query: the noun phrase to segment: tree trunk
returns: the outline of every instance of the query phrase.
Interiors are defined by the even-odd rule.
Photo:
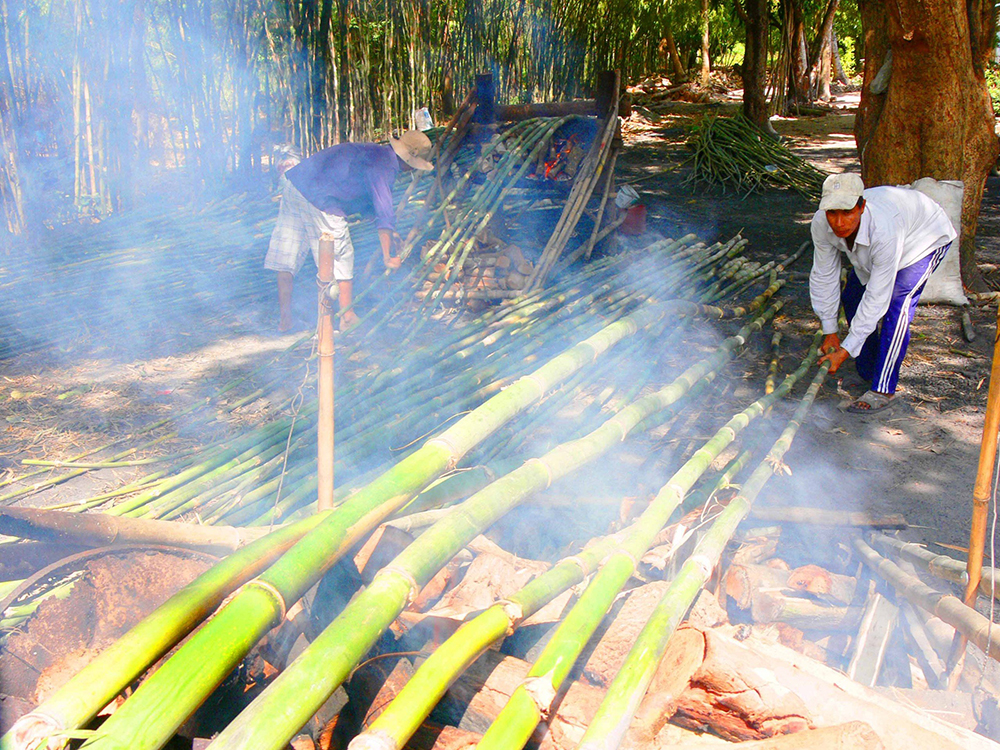
[[[832,97],[831,87],[832,67],[832,27],[821,52],[818,91],[819,99],[824,102],[829,102]]]
[[[790,13],[786,14],[788,27],[786,31],[786,43],[789,48],[790,61],[789,74],[789,93],[788,100],[790,105],[807,103],[809,99],[810,80],[809,75],[809,62],[803,13],[800,0],[784,0]]]
[[[711,66],[710,61],[710,51],[709,47],[710,43],[709,26],[709,0],[702,0],[701,5],[701,66],[700,81],[702,86],[707,86],[709,82]]]
[[[819,90],[821,83],[820,76],[827,52],[833,27],[833,23],[836,11],[839,6],[839,0],[829,0],[812,48],[810,52],[808,78],[811,84],[817,84],[813,87]]]
[[[745,6],[737,0],[737,10],[743,18],[746,29],[744,61],[742,66],[743,86],[743,114],[753,123],[767,132],[773,134],[773,129],[770,125],[766,95],[766,84],[768,44],[769,0],[746,0]]]
[[[840,83],[844,85],[849,84],[849,80],[843,67],[839,51],[837,38],[835,30],[831,30],[831,50],[833,62],[834,77]]]
[[[674,78],[673,83],[678,83],[686,79],[686,72],[681,60],[671,29],[667,28],[660,46],[664,46],[668,55]]]
[[[890,7],[874,0],[860,0],[865,43],[864,81],[855,131],[866,186],[909,183],[921,177],[963,180],[965,189],[962,218],[961,262],[964,284],[973,290],[982,285],[975,263],[975,232],[987,174],[998,153],[992,108],[983,72],[995,27],[991,14],[984,11],[979,3],[935,2],[927,4],[912,0],[902,0]],[[891,48],[892,70],[887,90],[880,95],[871,91],[871,84]]]

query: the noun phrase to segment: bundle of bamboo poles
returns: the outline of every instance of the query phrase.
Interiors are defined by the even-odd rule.
[[[303,574],[308,568],[302,565],[302,554],[315,554],[323,550],[325,555],[335,554],[347,541],[342,532],[332,533],[334,516],[330,516],[313,534],[307,535],[297,549],[288,554],[262,578],[260,586],[253,585],[245,586],[241,595],[229,601],[226,607],[179,652],[157,672],[158,680],[168,686],[174,679],[171,675],[189,673],[191,658],[198,662],[199,683],[204,687],[196,691],[191,683],[183,695],[174,695],[169,713],[158,711],[159,716],[155,727],[149,723],[149,715],[143,706],[147,701],[147,696],[162,706],[157,685],[148,681],[142,694],[136,693],[128,710],[124,708],[104,726],[108,732],[90,741],[99,745],[105,741],[113,743],[119,726],[141,746],[153,747],[167,740],[188,712],[201,702],[201,689],[210,691],[231,668],[233,658],[239,659],[244,648],[248,648],[273,622],[274,610],[271,606],[260,608],[271,595],[260,597],[265,591],[280,592],[284,601],[291,601],[315,578],[303,578]],[[543,486],[561,470],[568,470],[578,465],[579,458],[573,456],[577,449],[566,446],[550,452],[553,458],[540,464],[537,459],[524,464],[523,479],[516,473],[482,490],[462,506],[463,510],[455,518],[469,518],[470,507],[483,508],[482,512],[497,513],[517,498],[524,497],[525,489],[515,490],[516,482],[529,481],[528,487],[537,487],[540,480]],[[643,421],[646,417],[668,405],[684,391],[679,384],[695,381],[723,362],[731,349],[738,345],[753,327],[749,327],[735,338],[732,344],[710,360],[697,366],[680,378],[677,385],[655,397],[638,401],[634,413],[621,412],[621,420],[612,420],[592,436],[576,442],[580,447],[591,446],[598,451],[619,439],[612,436],[626,434],[629,430],[628,424],[635,425]],[[337,515],[345,519],[340,524],[347,523],[359,513],[370,513],[370,504],[382,490],[373,489],[389,481],[390,471],[385,480],[378,480],[353,498]],[[328,639],[330,643],[349,644],[351,649],[367,649],[362,645],[375,636],[370,628],[359,628],[349,616],[344,626],[355,635],[345,641],[339,631],[336,638],[331,634]],[[370,587],[365,602],[357,603],[356,610],[367,618],[379,612],[381,618],[388,617],[383,626],[393,619],[398,609],[393,606],[372,606],[370,599],[379,597]],[[306,669],[307,679],[313,686],[312,691],[321,703],[324,699],[320,695],[341,670],[330,672],[331,662],[323,659],[326,677],[318,682],[312,669]],[[428,442],[423,450],[440,451],[440,446],[461,444],[449,435],[471,418],[474,422],[481,422],[482,418],[474,412],[441,436]],[[382,580],[386,595],[394,599],[410,591],[412,583],[402,585],[391,577]],[[212,633],[224,631],[233,647],[240,641],[245,645],[234,651],[232,646],[225,656],[219,653]],[[406,498],[398,479],[385,487],[400,499],[386,508],[382,500],[380,517]],[[434,551],[433,560],[447,561],[449,545],[430,544],[428,539],[427,548]],[[419,558],[414,555],[414,563],[422,566],[419,573],[414,573],[417,580],[423,580],[433,574],[433,563],[418,563]],[[302,710],[311,714],[312,702],[301,695],[298,700]],[[408,466],[407,473],[412,473],[417,468],[416,453],[413,461],[406,459],[399,467]],[[773,306],[752,325],[758,328],[777,308]],[[143,728],[138,734],[135,728],[126,728],[141,715]],[[289,731],[290,724],[273,725],[272,734]],[[326,556],[326,562],[311,575],[319,575],[334,559]],[[531,389],[536,390],[541,370],[531,377]],[[340,661],[346,671],[350,669],[353,657]],[[446,536],[450,535],[449,522],[440,527]],[[236,632],[245,632],[250,640],[235,637]],[[255,732],[254,742],[259,744],[264,739]],[[506,504],[497,502],[497,497],[508,497]],[[450,450],[441,457],[443,467]],[[552,364],[559,370],[564,368],[554,360]],[[509,387],[499,398],[508,394],[513,395]],[[46,710],[44,715],[51,716],[52,710]],[[477,523],[487,523],[486,516]],[[467,529],[461,533],[466,536],[471,531]],[[493,405],[489,402],[480,409]],[[238,736],[239,729],[232,730]],[[238,744],[243,740],[235,739]]]
[[[826,174],[763,132],[741,114],[732,117],[710,116],[701,119],[692,126],[688,144],[694,153],[691,158],[692,170],[688,183],[729,187],[747,194],[767,188],[784,188],[794,190],[810,200],[818,199]]]
[[[267,627],[254,601],[280,590],[287,604],[295,600],[304,585],[322,573],[343,550],[379,520],[398,510],[433,476],[466,454],[472,455],[476,446],[493,459],[516,455],[517,433],[501,435],[492,416],[488,430],[456,455],[456,438],[468,424],[482,424],[481,410],[499,401],[508,404],[522,392],[530,405],[549,389],[540,385],[553,378],[577,378],[595,367],[580,367],[622,335],[627,341],[611,350],[612,358],[596,370],[605,374],[614,369],[615,356],[635,356],[642,348],[628,348],[637,330],[661,331],[673,316],[683,312],[720,317],[743,315],[761,309],[780,287],[768,267],[747,267],[739,256],[744,244],[736,240],[707,247],[689,239],[660,243],[634,262],[662,268],[666,260],[667,273],[633,275],[647,280],[645,289],[629,289],[618,276],[621,263],[595,263],[582,272],[584,278],[570,278],[513,304],[487,314],[473,324],[457,329],[424,352],[420,362],[402,364],[395,372],[382,372],[367,381],[348,384],[350,391],[337,401],[350,407],[353,398],[360,409],[350,427],[357,436],[359,454],[372,449],[372,433],[381,434],[386,427],[385,416],[374,407],[380,394],[391,404],[411,388],[441,382],[441,402],[429,403],[425,393],[412,404],[403,403],[394,414],[418,411],[434,425],[444,408],[460,409],[463,404],[445,400],[448,388],[481,384],[466,401],[472,407],[489,398],[471,414],[412,453],[378,479],[366,484],[365,471],[356,476],[360,491],[343,502],[333,514],[321,517],[324,532],[303,537],[303,553],[314,554],[322,549],[322,562],[302,579],[303,569],[290,557],[287,563],[299,571],[290,578],[277,571],[246,588],[243,598],[231,601],[229,614],[215,621],[241,623],[240,627]],[[199,509],[212,511],[220,522],[233,517],[213,490],[228,491],[252,487],[268,498],[255,509],[256,516],[246,513],[243,522],[259,517],[264,524],[275,521],[275,487],[264,482],[259,470],[267,465],[277,474],[276,458],[282,446],[294,445],[298,439],[307,442],[308,417],[301,414],[302,432],[286,421],[273,424],[255,434],[212,446],[209,461],[187,456],[172,470],[161,471],[136,494],[113,509],[116,516],[175,517]],[[238,584],[273,559],[267,552],[264,561],[221,575],[221,589],[179,594],[182,602],[198,601],[189,615],[169,625],[170,636],[159,635],[161,626],[143,626],[155,632],[157,648],[168,647]],[[509,359],[523,364],[525,352],[543,353],[560,340],[586,335],[590,338],[529,377],[498,392],[498,386],[513,381],[517,367],[505,371],[497,364]],[[653,305],[648,300],[688,296],[707,302],[723,300],[745,287],[750,279],[764,279],[766,286],[753,304],[737,309],[676,302],[665,307]],[[79,678],[93,687],[95,674],[108,676],[96,702],[107,698],[145,667],[129,661],[126,673],[109,669],[106,661]],[[670,403],[659,400],[638,401],[647,405],[631,419],[633,424],[644,423]],[[215,674],[225,674],[229,667],[223,664],[204,671],[204,684],[209,691],[214,686]],[[310,516],[281,538],[288,540],[318,522]],[[79,726],[93,714],[88,711],[62,724]],[[623,391],[631,401],[642,387],[641,380]],[[573,388],[585,388],[593,382],[585,377],[572,381]],[[309,483],[307,461],[303,461],[301,484]],[[262,539],[255,549],[276,550]],[[545,415],[540,413],[526,423],[528,429]],[[294,504],[282,509],[282,520],[294,510]],[[280,473],[288,482],[293,476],[294,468]],[[296,500],[304,506],[312,487]],[[441,368],[433,372],[423,365],[433,362]],[[414,432],[427,431],[416,418]],[[703,294],[691,293],[692,285],[702,287]],[[256,638],[248,633],[247,649]],[[683,381],[700,379],[689,373]],[[156,694],[155,684],[144,694]],[[433,506],[435,501],[424,501],[422,507]],[[244,504],[236,510],[245,511],[251,506]],[[504,356],[504,352],[517,353],[516,357]],[[773,306],[761,322],[776,310]],[[716,358],[715,368],[725,360]],[[247,606],[258,613],[250,616]],[[51,717],[51,706],[43,712]],[[583,424],[573,425],[578,433]],[[592,414],[600,422],[599,411]]]
[[[396,434],[404,446],[442,422],[445,408],[474,405],[510,380],[516,363],[526,355],[536,356],[569,331],[586,332],[626,314],[645,298],[683,295],[688,286],[701,284],[707,291],[702,298],[709,302],[729,293],[714,283],[717,274],[730,279],[729,269],[738,262],[744,243],[735,240],[705,248],[688,237],[676,242],[659,243],[631,260],[635,269],[666,265],[668,274],[640,274],[649,286],[601,299],[621,278],[622,262],[597,264],[545,291],[483,317],[422,349],[415,359],[365,380],[340,379],[339,410],[338,475],[346,478],[337,496],[341,498],[395,458],[385,445],[386,434]],[[308,403],[293,417],[282,417],[254,431],[211,443],[200,450],[160,456],[149,474],[91,498],[52,507],[79,511],[110,505],[108,512],[117,516],[155,519],[198,518],[202,523],[268,525],[280,523],[311,506],[315,489],[311,445],[315,429],[314,408]],[[3,495],[2,502],[11,502],[91,470],[111,467],[136,449],[130,448],[114,454],[111,461],[82,456],[38,482],[30,474]],[[282,371],[245,397],[218,409],[213,403],[185,411],[175,416],[190,428],[199,421],[220,420],[256,398],[266,398],[287,375]],[[483,445],[476,457],[492,462],[506,460],[522,441],[517,432],[503,432]],[[521,435],[530,435],[532,426],[595,381],[592,376],[579,377],[526,424]],[[161,433],[145,443],[148,448],[171,438],[173,422],[165,419],[150,426],[146,433]],[[445,396],[453,390],[462,394],[458,402]],[[631,384],[634,391],[645,381],[640,378]],[[612,361],[602,373],[616,370]],[[622,358],[638,353],[625,349]]]
[[[435,426],[445,405],[461,408],[480,399],[512,375],[518,359],[505,354],[542,352],[560,339],[567,324],[580,331],[593,330],[603,320],[619,317],[644,298],[684,296],[688,284],[708,286],[707,301],[717,296],[716,274],[728,274],[743,246],[736,241],[706,249],[688,239],[665,243],[634,259],[635,268],[653,267],[673,257],[676,267],[664,275],[647,274],[648,287],[603,300],[599,291],[623,283],[622,262],[600,264],[522,302],[501,309],[435,340],[394,368],[363,379],[340,378],[337,399],[339,476],[346,477],[345,488],[372,466],[390,459],[385,437],[395,435],[403,447]],[[265,524],[284,519],[311,496],[309,443],[315,427],[314,405],[307,403],[295,417],[283,417],[233,439],[223,439],[196,452],[160,456],[151,473],[126,486],[72,504],[78,510],[117,501],[113,513],[169,519],[197,512],[202,521],[246,524],[258,519]],[[258,398],[267,399],[282,383],[302,377],[282,370],[246,397],[227,403],[222,411],[207,405],[202,411],[208,419],[222,419]],[[0,502],[9,502],[87,471],[86,464],[74,463],[41,482],[24,482],[0,496]],[[95,469],[108,467],[129,454],[130,449],[89,465]],[[146,442],[151,444],[169,435],[170,424],[156,424],[162,434]],[[284,495],[276,505],[272,494],[283,479]],[[187,411],[177,416],[190,425],[196,417]],[[480,342],[486,330],[493,330],[485,348]],[[459,400],[448,400],[447,393],[459,393]],[[342,353],[350,360],[351,348]]]

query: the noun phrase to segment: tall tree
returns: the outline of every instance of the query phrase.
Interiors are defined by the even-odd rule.
[[[709,0],[701,0],[701,14],[700,19],[701,41],[701,65],[700,82],[702,86],[707,86],[709,82],[711,68],[710,55],[710,34],[709,23],[710,9]]]
[[[738,14],[744,22],[746,32],[744,57],[742,67],[743,89],[743,114],[753,123],[770,134],[774,135],[774,131],[770,123],[766,94],[769,18],[770,0],[735,0],[735,6]]]
[[[972,288],[982,284],[975,263],[974,239],[986,177],[999,152],[993,113],[984,75],[996,29],[993,3],[977,0],[898,0],[893,3],[859,0],[865,47],[864,85],[854,131],[866,186],[909,183],[921,177],[961,180],[965,183],[961,252],[963,281]],[[888,88],[872,90],[872,82],[892,51]]]

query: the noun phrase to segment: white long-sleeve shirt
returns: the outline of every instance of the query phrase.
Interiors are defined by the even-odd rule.
[[[897,271],[920,260],[957,237],[951,222],[941,207],[930,198],[913,189],[883,186],[866,189],[863,194],[865,205],[853,249],[848,248],[845,240],[836,236],[830,227],[824,211],[817,211],[812,219],[811,230],[814,248],[813,266],[810,275],[810,295],[813,308],[820,320],[824,334],[836,333],[841,294],[840,284],[841,252],[846,254],[865,290],[842,346],[854,357],[858,356],[865,341],[888,310]]]

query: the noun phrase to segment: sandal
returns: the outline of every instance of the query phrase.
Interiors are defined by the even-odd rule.
[[[870,390],[846,408],[848,412],[853,413],[867,414],[881,411],[891,406],[894,396],[883,394]]]

